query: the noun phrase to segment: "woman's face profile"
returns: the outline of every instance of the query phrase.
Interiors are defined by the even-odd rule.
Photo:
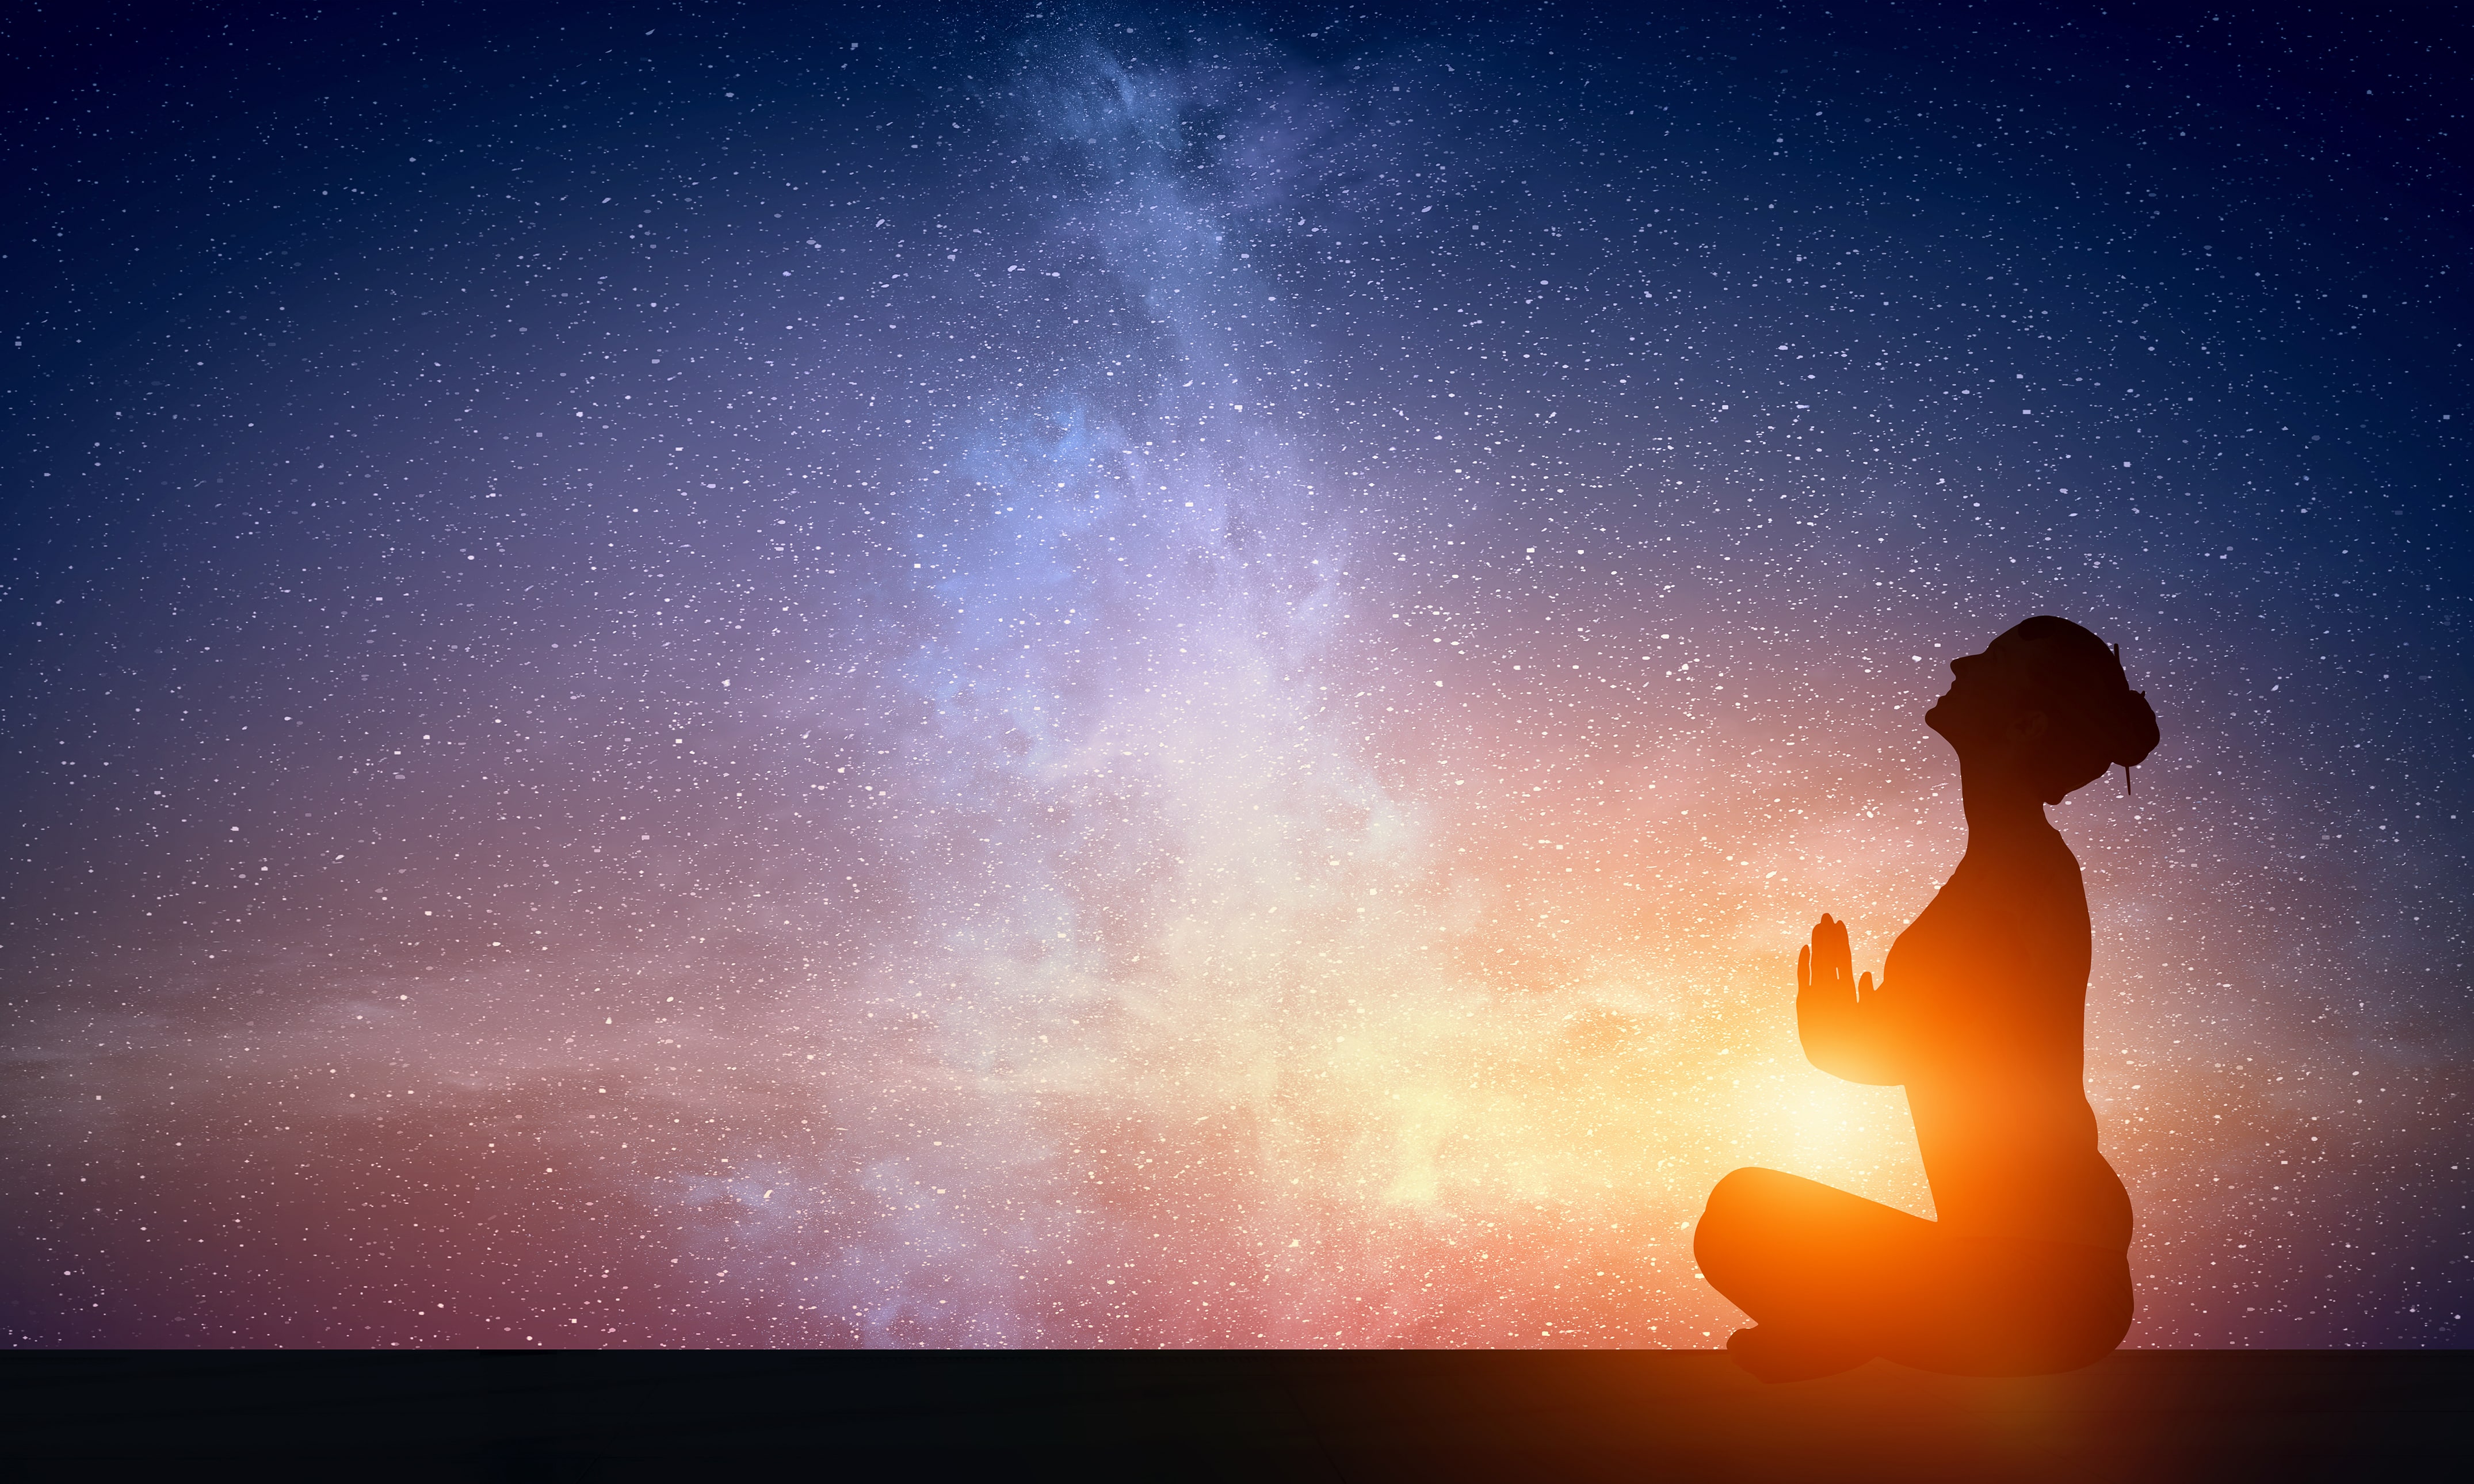
[[[2025,714],[2021,704],[2027,675],[2019,643],[2005,636],[1995,639],[1984,651],[1953,659],[1951,664],[1953,679],[1948,689],[1925,714],[1926,724],[1961,751],[1981,743],[2008,739],[2024,725],[2032,732],[2042,713]]]

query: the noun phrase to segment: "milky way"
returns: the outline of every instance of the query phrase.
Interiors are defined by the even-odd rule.
[[[2153,759],[2052,811],[2084,865],[2098,939],[2088,1011],[2088,1090],[2139,1212],[2137,1346],[2463,1344],[2466,981],[2463,174],[2450,66],[2211,24],[2142,32],[1940,16],[1608,20],[1008,11],[932,26],[883,12],[594,10],[389,18],[277,15],[135,36],[45,32],[12,117],[6,659],[6,1336],[21,1344],[1712,1346],[1740,1321],[1693,1271],[1688,1228],[1719,1174],[1769,1163],[1930,1213],[1901,1092],[1829,1080],[1794,1045],[1794,948],[1827,909],[1873,968],[1960,851],[1954,765],[1920,719],[1956,658],[2028,613],[2064,613],[2116,641],[2165,730]]]

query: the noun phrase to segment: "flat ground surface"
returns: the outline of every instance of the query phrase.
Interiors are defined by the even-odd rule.
[[[1528,1477],[2112,1480],[2209,1478],[2473,1477],[2474,1364],[2464,1352],[2126,1352],[2077,1374],[2018,1380],[1928,1376],[1879,1362],[1830,1379],[1765,1387],[1715,1352],[697,1354],[59,1353],[0,1355],[0,1452],[19,1477],[89,1477],[100,1461],[237,1461],[352,1477],[617,1480],[704,1474],[717,1464],[764,1461],[808,1469],[1040,1465],[1178,1478]]]

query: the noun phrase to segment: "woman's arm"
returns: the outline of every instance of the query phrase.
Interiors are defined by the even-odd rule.
[[[1885,985],[1877,993],[1870,972],[1856,981],[1845,925],[1825,915],[1813,932],[1811,945],[1799,952],[1797,1019],[1801,1042],[1809,1061],[1817,1067],[1842,1079],[1866,1085],[1894,1086],[1906,1082],[1904,1045]]]

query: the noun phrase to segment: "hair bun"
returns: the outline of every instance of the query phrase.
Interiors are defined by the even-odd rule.
[[[2139,765],[2159,743],[2161,733],[2156,716],[2144,692],[2130,690],[2125,686],[2117,705],[2114,725],[2111,729],[2110,754],[2113,763],[2126,767]]]
[[[2045,802],[2053,803],[2116,765],[2134,767],[2149,755],[2161,737],[2157,718],[2143,692],[2130,690],[2117,646],[2109,645],[2082,625],[2050,614],[2031,617],[2004,632],[1994,643],[2022,645],[2030,693],[2025,705],[2045,711],[2054,724],[2043,785]]]

